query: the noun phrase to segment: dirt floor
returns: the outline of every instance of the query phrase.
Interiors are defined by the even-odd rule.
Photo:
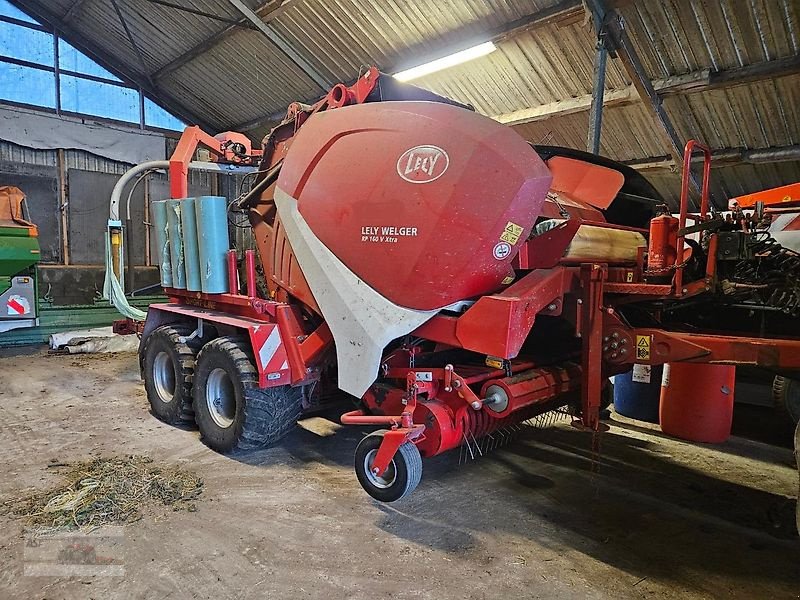
[[[141,454],[196,470],[205,479],[205,491],[194,512],[154,511],[122,531],[124,576],[25,576],[25,540],[22,522],[6,514],[0,516],[0,599],[56,598],[365,598],[800,598],[800,540],[791,536],[797,480],[790,449],[737,437],[718,447],[682,443],[617,418],[601,440],[600,459],[593,459],[590,436],[562,422],[547,428],[531,428],[506,447],[460,467],[458,451],[426,461],[421,487],[407,499],[391,506],[374,503],[357,484],[351,465],[353,450],[366,430],[343,428],[319,417],[309,420],[279,446],[236,461],[203,447],[196,432],[167,427],[150,415],[133,354],[97,356],[50,356],[31,350],[0,353],[0,503],[18,496],[27,488],[49,486],[59,479],[47,464],[104,455]],[[764,418],[766,408],[744,411],[749,424]]]

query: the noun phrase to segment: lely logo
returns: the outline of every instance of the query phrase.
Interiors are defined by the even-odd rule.
[[[443,149],[432,145],[420,145],[405,151],[399,158],[397,162],[397,171],[401,178],[411,183],[418,184],[428,183],[434,181],[442,176],[449,166],[449,156]]]

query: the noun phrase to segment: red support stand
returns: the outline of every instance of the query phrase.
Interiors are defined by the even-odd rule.
[[[581,395],[582,403],[581,426],[597,432],[600,428],[599,414],[603,382],[603,308],[602,304],[603,284],[607,275],[607,266],[599,264],[582,265],[581,276],[583,292],[579,307],[582,341],[582,375]]]

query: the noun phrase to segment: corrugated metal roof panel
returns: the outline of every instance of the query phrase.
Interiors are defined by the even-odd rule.
[[[203,54],[202,60],[192,61],[166,76],[163,81],[165,89],[195,106],[218,123],[230,126],[272,113],[299,99],[306,99],[324,93],[304,73],[274,47],[259,31],[247,31],[227,38]],[[236,83],[226,76],[228,72],[236,73]]]
[[[225,23],[143,0],[118,0],[117,4],[136,43],[143,56],[148,72],[152,72],[226,27]],[[123,60],[137,73],[141,73],[141,67],[137,56],[128,39],[119,17],[108,0],[88,0],[79,6],[70,24],[111,54]],[[211,0],[195,0],[187,6],[193,9],[219,15],[226,18],[237,19],[242,16],[228,3]]]
[[[620,161],[632,160],[643,157],[660,156],[668,153],[659,136],[653,133],[652,121],[641,103],[627,106],[607,108],[604,112],[601,140],[601,154]],[[517,126],[513,128],[527,140],[533,143],[558,145],[581,149],[586,149],[589,117],[588,111],[547,120]]]
[[[499,44],[497,51],[479,59],[416,80],[412,83],[441,94],[474,105],[479,112],[492,116],[510,112],[523,108],[533,107],[591,93],[593,74],[594,46],[593,37],[586,25],[573,24],[565,27],[547,26],[523,33]],[[629,82],[619,66],[611,62],[607,71],[606,88],[611,89],[627,86]]]
[[[664,105],[681,137],[685,139],[696,138],[715,148],[763,148],[796,144],[800,141],[800,75],[723,89],[666,98]]]
[[[627,21],[629,33],[640,53],[643,64],[652,78],[660,78],[708,67],[718,70],[796,55],[800,53],[800,4],[795,0],[721,0],[714,2],[703,0],[630,1],[619,10]]]
[[[421,0],[414,2],[395,0],[306,0],[283,14],[275,21],[276,28],[320,70],[334,80],[347,80],[352,78],[362,66],[376,64],[382,68],[414,66],[419,57],[443,54],[463,48],[468,44],[486,40],[490,33],[512,21],[558,4],[560,0],[497,0],[487,1]]]
[[[733,165],[712,169],[711,180],[711,192],[716,201],[724,208],[727,204],[728,199],[745,194],[780,186],[797,180],[800,172],[800,161],[789,162]],[[641,172],[667,200],[677,204],[680,198],[680,190],[681,180],[680,173],[663,170],[650,170]]]

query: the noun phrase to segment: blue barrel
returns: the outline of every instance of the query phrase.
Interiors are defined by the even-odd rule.
[[[630,372],[614,376],[614,408],[617,413],[630,418],[652,423],[659,423],[659,416],[661,385],[663,366],[636,365]],[[646,382],[647,376],[646,369],[650,369],[649,382]]]

